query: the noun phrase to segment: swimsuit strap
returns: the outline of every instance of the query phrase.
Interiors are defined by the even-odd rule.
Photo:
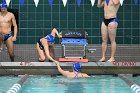
[[[78,74],[80,73],[77,73],[73,72],[75,73],[75,77],[73,78],[78,78]]]

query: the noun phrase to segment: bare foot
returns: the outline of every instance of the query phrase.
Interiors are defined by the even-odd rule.
[[[110,58],[107,62],[115,62],[115,59],[114,58]]]
[[[101,62],[105,62],[105,58],[103,57],[98,61]]]

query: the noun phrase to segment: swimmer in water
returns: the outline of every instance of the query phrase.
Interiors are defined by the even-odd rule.
[[[63,75],[68,78],[73,79],[78,78],[82,78],[91,77],[85,73],[81,73],[80,70],[81,72],[81,67],[80,63],[74,63],[72,67],[73,69],[73,71],[72,72],[63,70],[61,67],[59,62],[57,60],[55,63],[57,66],[58,71]]]

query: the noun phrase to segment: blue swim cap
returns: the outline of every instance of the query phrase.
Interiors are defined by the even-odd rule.
[[[53,36],[50,34],[49,33],[46,37],[47,41],[53,43],[55,42],[53,41],[55,41]]]
[[[0,4],[0,8],[7,8],[7,5],[5,1],[4,1]]]
[[[81,68],[81,67],[80,63],[74,63],[73,66],[73,70],[77,72],[80,72]]]

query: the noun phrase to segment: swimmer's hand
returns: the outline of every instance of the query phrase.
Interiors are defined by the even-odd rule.
[[[16,41],[16,37],[14,35],[12,38],[12,41]]]
[[[59,32],[58,37],[61,38],[62,38],[62,32]]]
[[[60,34],[57,36],[60,38],[62,38],[62,35]]]

